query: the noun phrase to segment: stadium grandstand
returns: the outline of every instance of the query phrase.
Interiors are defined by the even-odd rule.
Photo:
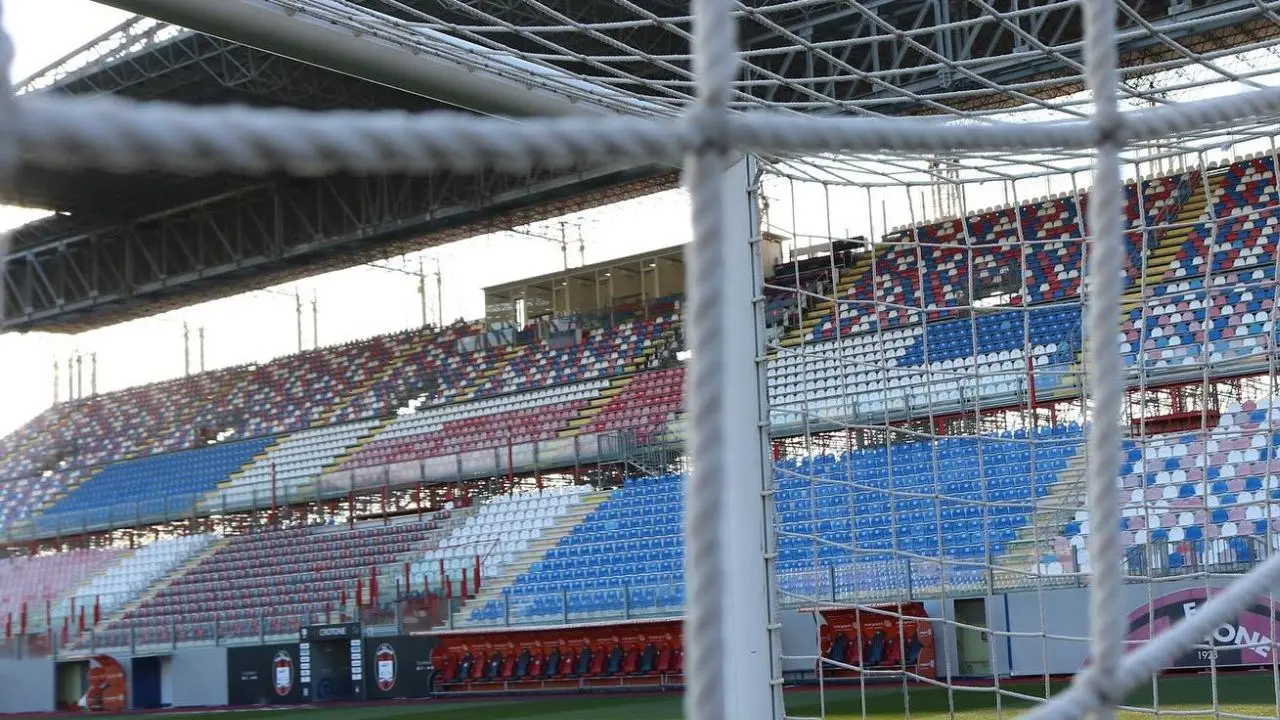
[[[624,717],[678,718],[678,708],[627,706],[639,693],[684,689],[693,598],[690,476],[708,463],[693,440],[697,330],[719,322],[757,378],[725,455],[760,460],[760,489],[741,479],[725,503],[765,581],[744,605],[771,620],[714,662],[728,673],[753,666],[745,648],[767,648],[772,682],[756,689],[776,707],[765,717],[992,716],[1047,700],[1093,664],[1087,596],[1101,566],[1089,549],[1112,523],[1095,524],[1089,482],[1099,389],[1091,385],[1095,353],[1117,351],[1121,376],[1117,492],[1125,642],[1130,651],[1196,611],[1280,552],[1280,399],[1276,362],[1280,211],[1274,122],[1256,121],[1144,143],[1124,155],[1118,267],[1097,270],[1093,207],[1117,200],[1092,192],[1090,153],[762,153],[728,169],[748,243],[713,272],[751,280],[749,301],[708,321],[692,301],[709,270],[669,238],[626,253],[609,246],[611,207],[653,195],[680,213],[679,172],[664,160],[508,171],[283,175],[79,172],[25,158],[0,200],[54,212],[14,230],[0,281],[0,332],[77,336],[329,274],[486,237],[539,246],[558,268],[467,289],[484,298],[475,317],[429,322],[427,274],[403,303],[422,323],[303,350],[300,295],[297,352],[100,392],[80,386],[0,439],[0,713],[207,708],[557,693],[562,705],[475,704],[483,718],[543,718],[580,707]],[[136,15],[16,87],[21,99],[111,96],[192,104],[488,116],[675,117],[693,102],[688,8],[662,2],[516,3],[109,0]],[[1062,120],[1090,112],[1083,79],[1081,2],[1005,3],[735,3],[742,67],[727,106],[815,114]],[[1122,4],[1118,45],[1126,107],[1171,106],[1266,85],[1277,69],[1273,10],[1234,0]],[[1263,594],[1128,703],[1142,712],[1275,717],[1276,603]],[[1114,270],[1121,298],[1104,333],[1090,332],[1093,288]],[[593,262],[572,262],[567,223],[593,216]],[[737,565],[726,588],[755,578]],[[538,239],[548,221],[563,234]]]

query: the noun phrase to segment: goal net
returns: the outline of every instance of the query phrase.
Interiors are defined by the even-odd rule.
[[[790,642],[784,643],[783,672],[809,678],[820,691],[814,697],[786,696],[792,716],[839,717],[851,714],[1014,714],[1064,690],[1092,666],[1090,599],[1098,563],[1088,544],[1100,528],[1089,497],[1090,431],[1100,422],[1089,368],[1095,343],[1121,357],[1118,421],[1109,430],[1119,447],[1114,517],[1102,521],[1120,529],[1115,555],[1122,578],[1114,606],[1122,652],[1131,652],[1187,617],[1270,557],[1276,545],[1275,401],[1273,354],[1275,163],[1272,139],[1262,133],[1210,151],[1179,149],[1123,153],[1121,286],[1103,335],[1090,331],[1090,284],[1097,253],[1091,230],[1089,177],[1065,158],[890,156],[779,161],[765,169],[763,243],[776,256],[762,294],[771,361],[768,368],[775,474],[778,585]],[[1135,712],[1269,716],[1275,712],[1274,605],[1266,587],[1243,608],[1165,658],[1168,674],[1126,690],[1118,705]]]
[[[520,1],[521,23],[491,8],[461,4],[472,24],[444,20],[405,2],[375,21],[357,3],[261,1],[456,64],[565,113],[516,121],[456,114],[332,113],[213,107],[195,109],[106,98],[23,96],[0,101],[0,168],[12,179],[20,163],[51,170],[262,175],[518,172],[653,165],[682,168],[692,207],[684,319],[689,353],[685,571],[685,712],[693,720],[891,716],[1111,717],[1120,709],[1142,714],[1276,717],[1280,672],[1275,656],[1276,504],[1275,270],[1277,90],[1270,88],[1274,11],[1265,5],[1176,3],[1158,10],[1107,0],[1030,4],[858,3],[693,1],[691,8],[616,1],[597,16]],[[0,37],[0,63],[12,59],[9,39]],[[824,25],[837,14],[856,25]]]

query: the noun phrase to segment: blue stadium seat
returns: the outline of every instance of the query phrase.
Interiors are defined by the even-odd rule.
[[[776,501],[781,532],[778,560],[781,584],[787,593],[815,589],[812,570],[815,558],[846,587],[858,586],[889,590],[943,580],[936,570],[914,572],[895,562],[897,551],[969,561],[1001,554],[1028,520],[1034,498],[1043,496],[1081,444],[1081,429],[1075,425],[1038,431],[1033,446],[1024,433],[974,438],[942,438],[935,442],[906,444],[798,461],[780,460]],[[506,598],[517,621],[570,615],[581,618],[668,613],[682,606],[684,595],[682,571],[683,547],[684,478],[676,474],[630,480],[514,582]],[[502,599],[472,612],[472,621],[503,615]],[[949,571],[947,583],[965,579],[962,571]],[[939,501],[931,496],[937,490],[949,496]],[[922,497],[892,495],[896,492],[919,493]]]
[[[213,489],[273,443],[274,438],[268,436],[245,441],[225,443],[193,450],[157,455],[110,465],[79,485],[35,520],[44,530],[69,529],[104,524],[114,517],[117,521],[172,518],[188,514],[199,497]]]

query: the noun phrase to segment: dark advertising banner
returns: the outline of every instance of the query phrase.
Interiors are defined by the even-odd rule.
[[[1213,646],[1191,650],[1176,659],[1170,667],[1185,668],[1209,667],[1211,663],[1219,667],[1226,666],[1270,665],[1272,661],[1271,652],[1272,617],[1280,610],[1280,604],[1270,604],[1265,598],[1261,598],[1230,621],[1220,625],[1200,644]],[[1209,597],[1220,591],[1214,589],[1197,588],[1172,592],[1155,599],[1150,606],[1144,604],[1134,609],[1128,616],[1126,643],[1130,651],[1159,634],[1169,627],[1198,611]]]
[[[302,701],[300,677],[298,643],[257,647],[245,647],[227,648],[228,674],[228,704],[234,706],[286,704],[294,704]]]
[[[307,626],[300,629],[299,653],[301,693],[304,702],[354,701],[364,699],[364,667],[363,644],[360,623],[345,623]]]
[[[357,639],[361,638],[360,623],[342,623],[337,624],[305,626],[300,629],[300,640],[313,642]]]
[[[436,645],[435,638],[423,637],[398,636],[386,638],[365,638],[365,696],[370,699],[414,698],[426,697],[431,694],[434,671],[431,664],[431,654]]]

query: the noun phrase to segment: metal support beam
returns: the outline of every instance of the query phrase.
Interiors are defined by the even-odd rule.
[[[428,97],[447,104],[487,114],[520,116],[533,115],[552,116],[605,113],[601,107],[585,101],[586,94],[575,96],[551,89],[551,83],[524,83],[513,77],[464,66],[438,55],[399,45],[375,35],[361,33],[299,13],[289,13],[282,7],[263,0],[223,0],[200,2],[185,0],[106,0],[102,3],[331,70]]]
[[[74,331],[159,312],[175,307],[371,261],[536,220],[666,189],[674,185],[674,174],[662,168],[628,169],[614,166],[555,175],[545,172],[522,176],[494,173],[416,177],[331,178],[282,180],[245,189],[127,223],[69,230],[64,224],[32,224],[16,231],[0,284],[6,300],[0,330]]]

